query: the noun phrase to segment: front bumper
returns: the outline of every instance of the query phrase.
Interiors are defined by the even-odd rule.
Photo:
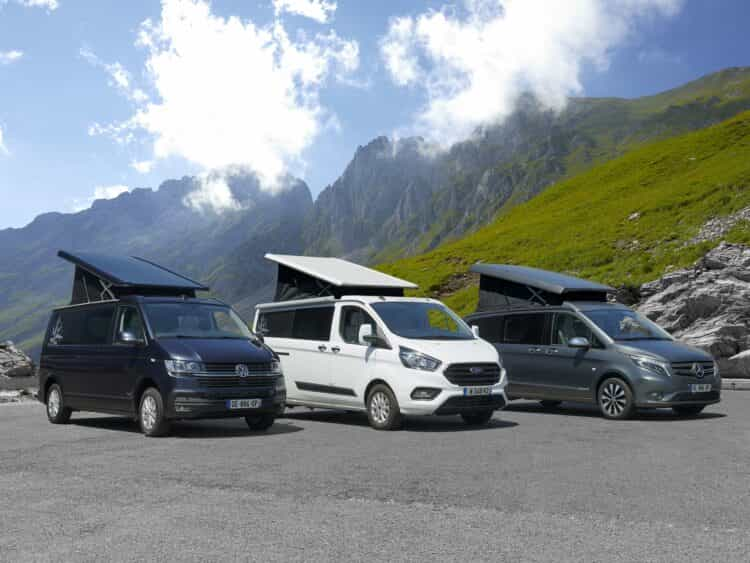
[[[717,377],[701,379],[676,375],[666,378],[648,375],[635,384],[636,406],[643,408],[665,408],[682,405],[706,405],[721,402],[721,378]],[[691,392],[690,386],[696,384],[711,384],[711,391],[696,393]]]
[[[241,417],[268,414],[281,414],[284,409],[286,397],[285,391],[272,388],[257,388],[248,390],[238,389],[228,389],[207,391],[201,390],[176,390],[169,395],[167,409],[167,418],[172,419],[187,419]],[[261,399],[261,406],[257,408],[245,409],[229,409],[227,402],[232,399]]]
[[[414,400],[409,397],[398,400],[401,412],[406,415],[451,415],[481,411],[503,409],[507,404],[508,400],[504,390],[506,385],[504,383],[492,386],[491,394],[470,396],[464,395],[464,388],[453,386],[441,389],[441,393],[431,400]]]

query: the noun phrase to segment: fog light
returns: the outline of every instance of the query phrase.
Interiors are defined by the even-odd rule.
[[[651,397],[655,400],[659,401],[663,400],[663,393],[661,392],[652,392],[651,395]]]
[[[431,400],[438,396],[442,390],[434,388],[419,387],[421,388],[415,388],[411,394],[411,398],[414,400]]]

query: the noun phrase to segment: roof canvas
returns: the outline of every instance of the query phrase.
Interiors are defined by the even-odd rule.
[[[513,282],[541,289],[550,293],[563,296],[568,293],[585,292],[600,292],[611,293],[616,291],[612,287],[567,275],[536,268],[511,265],[485,264],[478,263],[472,266],[470,270],[481,275]]]
[[[321,280],[338,287],[394,288],[413,289],[419,287],[412,283],[354,263],[341,259],[329,257],[316,257],[274,254],[265,254],[266,259]]]

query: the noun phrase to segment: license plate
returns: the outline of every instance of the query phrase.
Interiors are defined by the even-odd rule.
[[[690,392],[693,393],[699,393],[710,392],[712,388],[711,384],[691,384],[690,387]]]
[[[262,403],[262,399],[256,399],[237,399],[227,400],[227,407],[232,410],[237,409],[248,409],[259,408]]]
[[[491,387],[487,386],[483,386],[479,387],[464,387],[464,396],[491,395]]]

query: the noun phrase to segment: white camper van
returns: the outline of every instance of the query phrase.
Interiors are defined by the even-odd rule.
[[[497,351],[492,345],[481,339],[453,312],[438,300],[404,297],[404,289],[417,287],[409,282],[340,259],[267,254],[266,258],[279,264],[275,302],[257,306],[253,328],[280,357],[286,380],[288,405],[366,411],[371,425],[377,429],[397,429],[403,415],[461,415],[468,424],[485,424],[491,419],[493,411],[505,406],[506,375]]]

